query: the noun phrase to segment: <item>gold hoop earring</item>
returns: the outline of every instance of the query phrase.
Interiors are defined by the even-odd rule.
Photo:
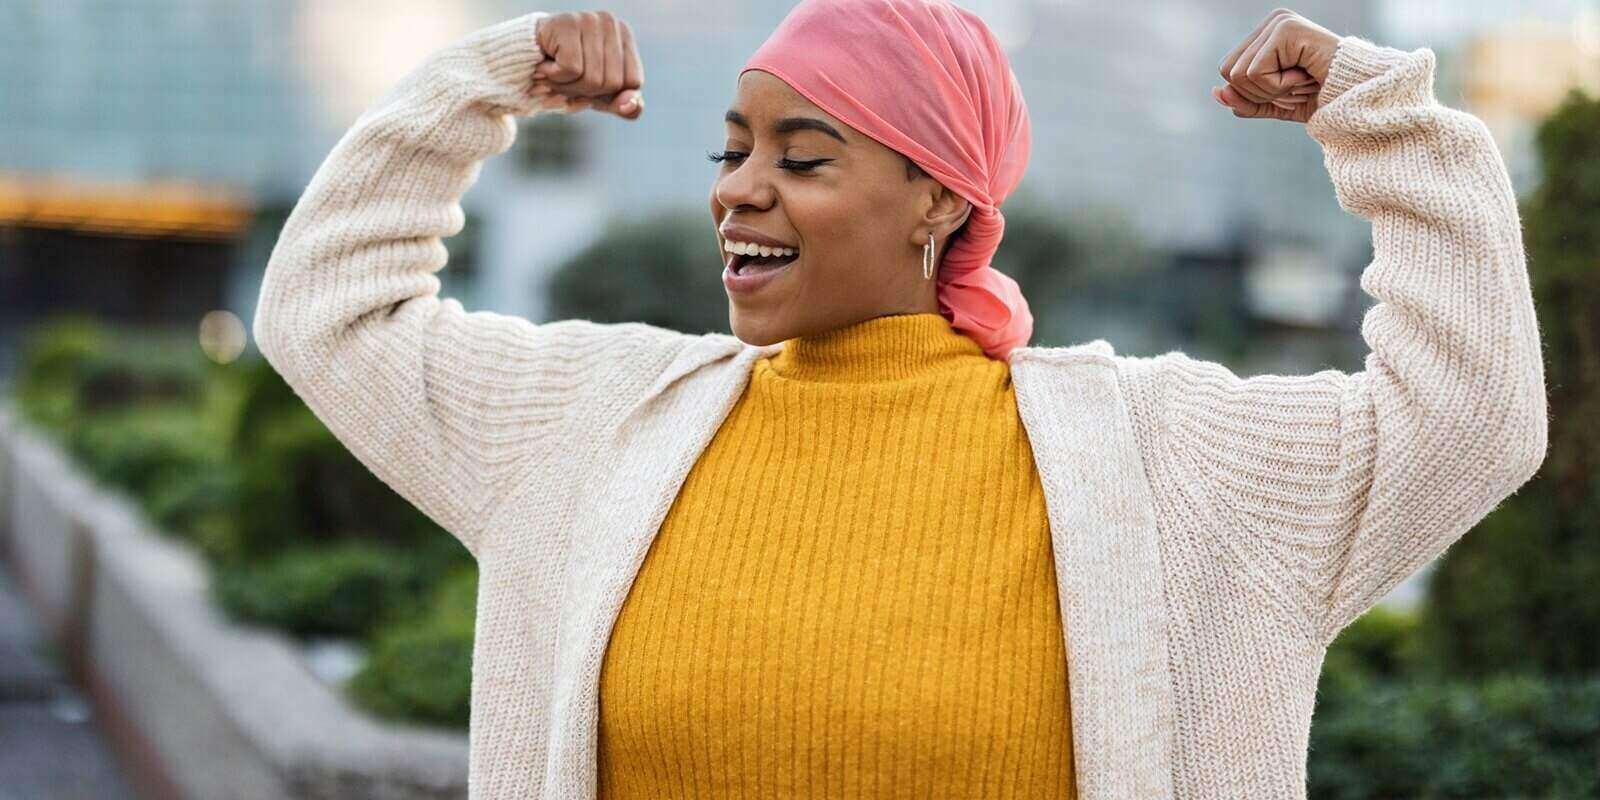
[[[933,278],[934,264],[934,237],[930,230],[928,244],[924,247],[923,270],[923,275],[925,280]]]

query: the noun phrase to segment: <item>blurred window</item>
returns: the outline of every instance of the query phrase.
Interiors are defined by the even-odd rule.
[[[582,128],[571,116],[557,112],[519,118],[519,129],[512,156],[519,170],[527,174],[564,175],[580,170],[587,155]]]

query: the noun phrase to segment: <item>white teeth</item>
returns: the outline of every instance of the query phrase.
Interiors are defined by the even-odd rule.
[[[796,255],[798,251],[794,248],[777,248],[757,245],[752,243],[730,241],[725,241],[725,250],[731,253],[754,256],[769,257],[774,255],[783,256]]]

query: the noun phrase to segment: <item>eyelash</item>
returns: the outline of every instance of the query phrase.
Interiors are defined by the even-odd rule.
[[[788,159],[779,159],[775,164],[781,169],[787,169],[799,172],[808,172],[833,159],[823,159],[808,161],[796,161]],[[719,153],[708,152],[707,156],[710,161],[719,163],[729,160],[742,160],[749,154],[726,150]]]

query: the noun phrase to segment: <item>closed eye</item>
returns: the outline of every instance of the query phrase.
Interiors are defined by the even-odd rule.
[[[821,165],[833,160],[831,159],[822,159],[807,161],[797,161],[786,159],[778,159],[777,166],[781,169],[789,169],[795,171],[810,171]]]
[[[778,168],[801,172],[810,171],[821,165],[829,162],[834,159],[820,159],[808,161],[798,161],[787,159],[779,159],[775,164]],[[708,152],[707,156],[709,160],[719,163],[731,160],[737,163],[747,157],[747,153],[735,151],[723,151],[719,153]]]

